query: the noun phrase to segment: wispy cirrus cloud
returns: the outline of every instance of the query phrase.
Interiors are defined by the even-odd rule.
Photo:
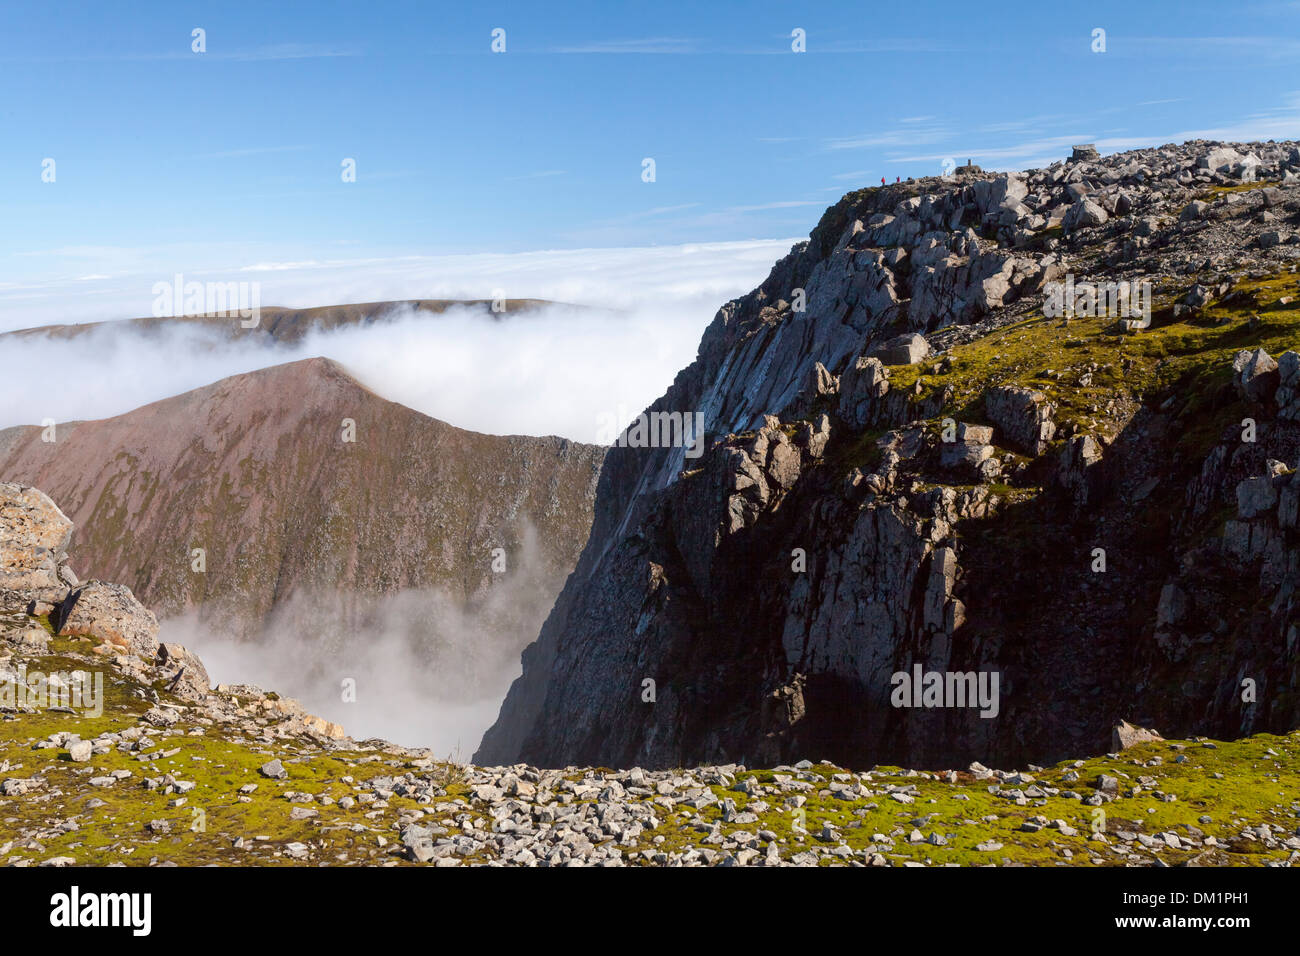
[[[697,38],[681,37],[651,37],[645,38],[611,39],[593,41],[572,45],[549,48],[547,52],[561,54],[686,54],[700,52],[700,42]]]
[[[631,214],[626,218],[634,219],[655,217],[699,207],[701,203],[695,202],[672,205],[655,207],[645,211]]]
[[[530,173],[506,177],[506,181],[520,181],[545,178],[551,178],[567,174],[565,170],[541,170]]]
[[[963,142],[945,152],[911,153],[886,157],[888,163],[938,163],[957,152],[981,165],[1003,169],[1026,168],[1049,164],[1065,157],[1074,144],[1091,142],[1104,153],[1200,139],[1236,142],[1300,139],[1300,90],[1285,92],[1279,105],[1254,111],[1241,118],[1215,126],[1168,131],[1133,131],[1103,127],[1097,119],[1123,110],[1119,108],[1094,111],[1091,117],[1046,116],[982,126],[978,132],[991,137],[1000,132],[1025,131],[1069,123],[1065,132],[1036,136],[1013,142],[990,142],[982,147]],[[1166,102],[1158,100],[1135,104],[1134,108]],[[842,174],[834,178],[853,178],[853,174]]]
[[[301,43],[281,43],[245,50],[237,50],[228,52],[216,51],[215,55],[219,58],[243,61],[312,59],[317,58],[339,58],[354,57],[362,55],[359,51],[352,49]]]
[[[660,37],[598,40],[548,48],[542,52],[557,54],[675,54],[753,56],[784,55],[790,52],[791,35],[778,33],[772,37],[769,45],[734,45],[690,37]],[[908,54],[954,52],[960,48],[928,38],[872,38],[868,39],[844,38],[832,33],[818,33],[814,31],[807,34],[806,54],[842,55],[849,54]]]
[[[778,201],[752,205],[744,205],[729,207],[722,212],[741,214],[776,209],[794,208],[820,204],[810,200],[793,200],[789,201]]]
[[[74,53],[51,55],[12,55],[0,56],[0,62],[94,62],[163,61],[201,58],[242,62],[354,57],[365,55],[360,50],[331,46],[296,43],[275,44],[239,50],[224,50],[214,47],[203,53],[197,53],[191,50],[186,36],[186,43],[176,50],[137,52],[113,51],[101,53]]]
[[[283,146],[260,146],[235,149],[203,154],[199,154],[194,158],[206,159],[229,158],[237,158],[258,155],[301,151],[311,149],[309,145],[285,145]]]
[[[814,31],[808,34],[808,53],[856,54],[863,53],[899,53],[906,54],[954,52],[961,48],[929,37],[875,37],[863,40],[853,39],[826,39]]]
[[[832,138],[825,141],[824,148],[831,151],[912,146],[945,141],[953,137],[953,131],[944,126],[914,123],[902,128],[897,128],[847,137]]]
[[[1219,56],[1230,55],[1271,58],[1300,56],[1300,39],[1280,36],[1154,36],[1112,37],[1111,49],[1118,53],[1133,52],[1144,53],[1171,53],[1183,56],[1196,56],[1206,54]]]

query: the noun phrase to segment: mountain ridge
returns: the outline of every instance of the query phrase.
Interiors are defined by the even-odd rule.
[[[604,450],[556,437],[490,436],[465,431],[380,397],[330,359],[313,358],[235,376],[107,419],[54,426],[55,442],[44,442],[40,426],[23,426],[0,431],[0,472],[6,479],[49,486],[90,537],[78,543],[85,574],[124,582],[166,617],[194,610],[215,625],[249,637],[263,629],[278,600],[296,589],[326,592],[342,587],[380,596],[405,589],[440,586],[466,601],[518,570],[527,535],[536,530],[535,571],[557,588],[585,538],[592,488]],[[492,570],[494,548],[505,550],[510,569],[502,576]],[[206,571],[191,570],[195,548],[204,548]],[[356,441],[347,441],[350,420]]]
[[[0,342],[6,337],[22,338],[45,336],[57,339],[68,339],[99,331],[154,331],[159,329],[191,326],[226,334],[230,339],[252,336],[281,344],[295,344],[312,332],[328,331],[351,325],[364,325],[382,321],[403,309],[437,316],[452,308],[461,307],[479,309],[498,322],[502,316],[526,313],[549,305],[564,304],[540,299],[501,299],[502,312],[491,311],[493,300],[410,299],[304,307],[265,306],[260,308],[258,325],[243,329],[240,319],[227,315],[209,313],[196,315],[135,317],[70,324],[50,324],[0,332]]]

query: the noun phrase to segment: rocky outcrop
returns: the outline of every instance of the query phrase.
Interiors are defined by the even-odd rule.
[[[49,497],[37,489],[10,482],[0,482],[0,589],[35,593],[58,592],[77,580],[66,566],[66,551],[72,535],[73,524]]]
[[[0,579],[0,686],[28,682],[27,676],[8,665],[14,648],[24,656],[47,654],[51,635],[75,641],[84,648],[83,658],[109,663],[123,680],[162,687],[173,697],[207,707],[212,718],[228,707],[225,698],[244,697],[256,705],[265,726],[268,717],[282,722],[276,731],[282,736],[304,735],[333,740],[346,738],[341,726],[307,713],[295,700],[265,693],[255,688],[211,688],[208,673],[199,657],[178,643],[158,643],[158,620],[124,585],[93,581],[68,585],[60,575],[74,526],[49,497],[37,489],[13,483],[0,483],[0,554],[5,556],[5,568],[22,569]],[[173,710],[154,707],[142,719],[158,726],[169,726],[177,719]],[[72,751],[73,761],[90,760],[91,749],[79,743]],[[34,624],[47,618],[50,631]],[[236,716],[228,709],[226,720]]]
[[[914,333],[905,333],[883,343],[875,349],[872,355],[885,365],[910,365],[918,363],[930,355],[931,350],[924,336]]]
[[[1275,397],[1278,407],[1278,418],[1289,421],[1300,421],[1300,353],[1290,350],[1279,356],[1278,363],[1279,379]]]
[[[1217,551],[1204,512],[1234,501],[1237,468],[1194,446],[1178,392],[1163,392],[1158,368],[1125,393],[1126,356],[1080,373],[1067,402],[1059,369],[1038,364],[988,379],[972,360],[996,364],[1009,333],[1040,335],[1054,365],[1077,343],[1067,321],[1042,325],[1043,287],[1068,273],[1108,282],[1154,277],[1172,302],[1201,284],[1203,314],[1232,292],[1243,249],[1258,276],[1289,271],[1298,249],[1284,242],[1261,249],[1255,238],[1280,218],[1300,213],[1296,145],[1190,143],[1101,158],[1083,149],[1072,160],[1022,174],[963,173],[852,193],[835,205],[751,295],[726,304],[705,333],[695,360],[650,411],[703,410],[710,449],[689,464],[679,449],[612,449],[600,480],[591,538],[476,757],[482,762],[682,766],[713,760],[766,761],[815,751],[845,762],[951,762],[981,754],[1052,762],[1074,748],[1105,747],[1120,716],[1183,732],[1222,732],[1242,725],[1227,695],[1245,669],[1276,688],[1295,661],[1277,617],[1260,617],[1250,637],[1201,655],[1202,632],[1183,640],[1157,612],[1162,586],[1196,568],[1181,590],[1195,595],[1206,566],[1248,590],[1252,575],[1201,558]],[[890,681],[918,666],[926,672],[999,675],[1004,703],[995,717],[965,707],[896,707]],[[907,366],[881,361],[883,345],[909,332],[922,335],[935,356]],[[1228,535],[1265,561],[1279,548],[1256,526],[1283,509],[1279,505]],[[1300,713],[1279,694],[1252,726],[1287,729]],[[1196,406],[1204,414],[1244,416],[1231,389]],[[1279,413],[1271,457],[1294,463],[1293,433]],[[816,433],[808,416],[825,414],[830,438],[816,455],[793,438]],[[1295,378],[1281,362],[1275,386],[1290,408]],[[1216,194],[1210,188],[1250,182],[1252,176],[1280,184]],[[1150,334],[1145,320],[1090,335]],[[968,381],[944,372],[962,348]],[[1254,416],[1270,417],[1279,402],[1264,400]],[[942,420],[963,423],[948,439]],[[1206,621],[1198,602],[1187,620]]]
[[[1001,472],[1001,463],[994,456],[997,450],[992,444],[994,431],[993,427],[959,423],[956,427],[953,441],[944,443],[941,447],[940,463],[942,467],[964,473],[965,477],[988,481],[996,478]]]
[[[1236,355],[1233,365],[1234,383],[1242,396],[1251,402],[1262,402],[1270,400],[1279,383],[1278,364],[1262,349],[1256,349],[1252,351],[1244,350]]]
[[[72,588],[58,604],[52,620],[56,633],[62,636],[79,636],[90,637],[115,645],[124,651],[139,656],[149,656],[156,653],[159,626],[156,617],[137,600],[128,587],[91,581]]]
[[[1113,730],[1112,751],[1117,752],[1135,747],[1143,743],[1158,742],[1165,739],[1153,730],[1136,726],[1126,721],[1121,720]]]
[[[859,357],[840,378],[838,391],[839,399],[838,409],[840,416],[852,424],[862,428],[874,420],[874,409],[889,390],[888,369],[878,357]]]
[[[988,417],[1012,444],[1026,453],[1036,456],[1042,454],[1055,436],[1056,428],[1053,419],[1055,408],[1041,391],[1017,386],[1000,386],[989,390],[985,396],[985,411]]]

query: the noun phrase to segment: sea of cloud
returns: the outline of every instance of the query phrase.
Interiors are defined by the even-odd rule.
[[[0,358],[8,375],[0,405],[0,426],[104,418],[240,373],[313,356],[334,358],[378,394],[460,427],[495,434],[559,435],[581,441],[609,441],[600,424],[611,416],[634,415],[662,393],[679,370],[693,361],[701,334],[722,303],[755,287],[791,242],[780,240],[623,250],[587,250],[513,255],[449,257],[400,270],[393,262],[335,271],[299,264],[278,269],[266,263],[236,279],[264,282],[261,302],[300,306],[416,298],[490,298],[500,290],[511,298],[546,298],[556,304],[502,317],[478,309],[454,308],[439,316],[397,307],[383,322],[310,334],[297,344],[269,348],[263,336],[230,336],[181,321],[144,330],[112,322],[71,338],[36,335],[0,337]],[[319,283],[309,301],[300,284],[313,275]]]

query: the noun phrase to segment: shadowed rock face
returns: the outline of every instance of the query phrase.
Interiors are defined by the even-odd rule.
[[[823,757],[845,764],[943,765],[976,759],[1046,762],[1107,747],[1115,720],[1128,714],[1171,732],[1231,736],[1300,723],[1292,613],[1300,562],[1292,512],[1281,503],[1295,479],[1266,464],[1300,457],[1300,431],[1288,417],[1294,389],[1278,387],[1279,399],[1228,390],[1233,353],[1292,333],[1295,250],[1260,238],[1270,227],[1292,236],[1300,222],[1300,151],[1293,143],[1240,146],[1260,163],[1203,165],[1216,144],[1195,142],[1095,159],[1090,156],[1023,174],[967,174],[856,192],[844,197],[751,294],[723,306],[703,336],[697,358],[647,412],[704,412],[709,449],[697,460],[674,448],[611,448],[601,475],[591,538],[475,758],[480,763],[688,766],[733,760],[754,764]],[[1121,322],[1044,319],[1044,286],[1069,274],[1100,280],[1152,280],[1162,304],[1153,327],[1125,341]],[[892,675],[923,671],[998,673],[1002,700],[996,717],[968,707],[894,707]],[[918,365],[889,367],[868,357],[903,334],[922,334],[935,354]],[[1157,610],[1168,583],[1199,596],[1175,623]],[[1269,481],[1272,494],[1243,493],[1248,507],[1224,528],[1223,511],[1237,508],[1236,485],[1251,478]],[[998,344],[1017,335],[1033,341],[1019,365],[1008,365]],[[1240,680],[1271,688],[1260,707],[1241,706]],[[1259,440],[1243,448],[1240,423],[1247,413],[1260,422]],[[1163,326],[1182,327],[1176,358],[1161,350]],[[1188,307],[1187,287],[1198,281],[1211,291]],[[1247,298],[1214,312],[1238,282]],[[1266,309],[1262,326],[1233,309]],[[943,441],[966,442],[966,453],[944,452]],[[1085,369],[1072,348],[1101,358]],[[1250,292],[1243,279],[1275,281]]]
[[[554,595],[586,539],[603,449],[552,437],[486,436],[454,428],[369,392],[331,360],[311,359],[234,377],[111,419],[58,425],[52,444],[33,426],[0,431],[0,477],[39,487],[60,503],[78,527],[75,570],[83,576],[122,582],[162,618],[197,609],[200,621],[239,635],[257,635],[273,610],[294,596],[328,595],[330,618],[369,597],[379,599],[407,589],[433,588],[464,601],[487,591],[517,568],[528,542],[535,539],[534,570]],[[493,575],[493,550],[504,548],[507,572]],[[306,630],[321,623],[305,613],[293,623]],[[202,571],[196,571],[196,549],[202,549]]]

